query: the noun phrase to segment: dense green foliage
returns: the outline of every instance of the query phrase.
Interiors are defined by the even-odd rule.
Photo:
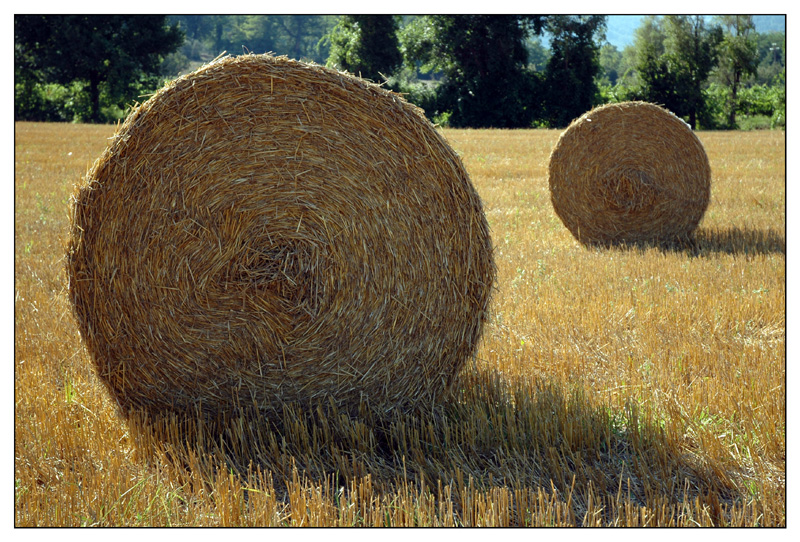
[[[154,91],[168,78],[189,72],[225,52],[232,54],[271,52],[346,70],[401,92],[439,124],[464,127],[562,127],[587,110],[603,103],[636,99],[662,104],[699,129],[785,127],[785,31],[756,32],[753,16],[693,16],[631,17],[638,21],[634,42],[621,50],[605,41],[606,16],[437,15],[433,16],[181,15],[164,17],[84,16],[15,17],[15,118],[22,120],[81,120],[108,121],[123,117],[129,104]],[[49,28],[46,40],[42,28]]]
[[[63,96],[80,101],[81,89],[88,94],[88,112],[85,106],[73,108],[77,117],[96,122],[104,120],[101,110],[101,92],[106,106],[115,105],[122,108],[144,88],[152,85],[163,56],[177,49],[183,41],[183,33],[176,25],[168,26],[164,16],[103,16],[53,15],[47,16],[15,16],[15,117],[29,119],[41,114],[49,121],[47,92],[60,92],[47,85],[55,83],[67,86]]]
[[[758,67],[758,57],[757,44],[751,37],[755,27],[751,17],[739,15],[729,15],[720,17],[720,21],[726,31],[720,46],[720,52],[717,64],[718,78],[730,89],[730,96],[726,106],[726,111],[728,115],[728,127],[735,128],[739,91],[742,81],[756,75]]]
[[[565,127],[573,120],[599,103],[599,92],[596,79],[600,70],[598,37],[604,29],[605,18],[600,16],[552,16],[548,18],[547,28],[552,37],[551,44],[552,55],[545,70],[545,82],[544,116],[549,126]]]
[[[342,17],[339,23],[328,36],[331,48],[327,64],[358,75],[364,78],[378,82],[383,81],[400,67],[403,61],[397,36],[398,22],[394,16],[382,15],[349,15]]]
[[[637,92],[641,100],[662,104],[681,117],[687,118],[692,128],[696,127],[699,119],[708,126],[709,114],[703,91],[710,72],[717,62],[718,46],[722,39],[722,32],[719,27],[707,28],[702,16],[666,16],[658,19],[650,18],[644,31],[637,35],[638,62],[636,67],[641,79],[641,84]]]
[[[424,41],[413,46],[415,53],[412,58],[437,69],[443,74],[443,81],[436,90],[437,110],[449,114],[449,125],[464,127],[497,127],[508,128],[529,126],[534,118],[536,102],[530,98],[535,94],[535,80],[526,68],[527,54],[524,41],[532,33],[542,32],[541,18],[509,16],[463,15],[438,15],[426,17],[421,23],[428,27],[423,33]]]
[[[758,34],[753,29],[752,17],[739,15],[700,19],[695,17],[644,17],[637,29],[634,44],[621,51],[609,44],[602,46],[600,55],[601,71],[599,82],[603,102],[609,102],[639,99],[655,102],[666,106],[697,127],[704,129],[727,128],[785,128],[785,34],[781,32]],[[754,95],[761,96],[759,107],[752,107]]]

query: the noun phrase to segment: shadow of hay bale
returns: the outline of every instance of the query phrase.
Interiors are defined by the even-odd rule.
[[[495,273],[490,235],[480,200],[459,158],[419,109],[379,86],[326,68],[268,55],[246,55],[218,60],[166,85],[126,119],[75,195],[67,263],[70,299],[83,337],[99,375],[124,412],[140,408],[154,417],[202,408],[208,419],[253,405],[264,412],[280,412],[286,402],[313,405],[332,398],[339,408],[356,410],[363,400],[395,409],[435,402],[452,385],[464,363],[473,355],[484,322]]]
[[[548,174],[552,205],[557,215],[577,240],[585,244],[665,242],[690,236],[700,221],[709,203],[711,172],[707,156],[702,144],[685,122],[670,112],[656,105],[642,102],[626,102],[598,107],[574,120],[561,135],[549,157]]]
[[[148,420],[132,430],[140,447],[163,450],[158,456],[184,467],[187,481],[213,481],[216,471],[233,472],[247,485],[260,478],[251,473],[267,473],[275,492],[285,498],[287,484],[299,474],[314,484],[336,483],[331,492],[369,477],[371,486],[378,495],[395,492],[401,479],[416,491],[450,485],[457,511],[468,493],[508,487],[521,492],[544,487],[571,503],[575,517],[581,518],[593,498],[596,506],[598,495],[609,500],[606,521],[611,521],[613,499],[645,507],[657,495],[669,507],[711,494],[725,502],[734,500],[736,473],[721,473],[686,451],[685,438],[666,434],[662,420],[649,418],[634,401],[619,412],[593,405],[580,388],[566,394],[560,388],[541,380],[511,386],[499,372],[482,370],[467,372],[461,387],[433,409],[415,412],[383,411],[361,404],[359,417],[344,413],[331,404],[313,409],[287,405],[282,419],[258,417],[258,413],[221,420],[177,423],[173,414],[169,420]],[[168,435],[146,436],[157,427],[165,428]],[[677,408],[670,415],[681,416]]]
[[[600,250],[612,248],[627,250],[638,250],[642,251],[656,249],[666,253],[682,252],[694,257],[700,257],[706,254],[719,253],[734,255],[751,255],[786,254],[786,242],[784,234],[774,229],[762,230],[735,227],[725,228],[704,228],[700,227],[691,236],[661,240],[643,240],[628,242],[594,242],[584,243],[588,247]]]
[[[696,233],[696,242],[700,252],[711,252],[733,254],[786,254],[786,242],[785,233],[772,229],[762,230],[747,228],[734,227],[714,229],[700,228]]]
[[[599,241],[585,242],[584,245],[590,248],[601,250],[615,248],[615,249],[644,251],[652,249],[656,249],[666,253],[669,252],[680,252],[699,253],[699,246],[695,236],[685,236],[683,237],[673,237],[666,239],[640,240],[630,241]]]

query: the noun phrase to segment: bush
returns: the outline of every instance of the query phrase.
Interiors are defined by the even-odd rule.
[[[768,130],[772,128],[772,121],[771,117],[764,115],[756,115],[750,116],[746,115],[742,115],[737,118],[737,126],[739,129],[748,131],[755,130]]]
[[[15,84],[15,120],[20,120],[44,122],[66,122],[79,121],[89,117],[89,107],[88,98],[81,83],[74,82],[68,86],[51,83],[43,84],[27,80]]]
[[[731,89],[726,86],[712,83],[704,93],[705,101],[713,125],[704,124],[703,128],[740,129],[744,130],[775,129],[785,128],[785,86],[755,85],[742,89],[738,92],[736,109],[737,121],[735,126],[730,126],[727,118],[728,104],[731,99]]]
[[[616,84],[598,84],[598,91],[601,104],[614,103],[621,103],[635,100],[634,92],[627,86],[618,83]]]
[[[741,90],[737,111],[749,117],[760,119],[759,123],[764,125],[764,128],[785,129],[786,121],[786,100],[785,85],[780,84],[772,86],[757,85]]]
[[[451,113],[449,112],[444,112],[437,115],[432,119],[434,124],[444,127],[449,127],[450,123]]]
[[[741,90],[738,97],[737,112],[747,115],[762,115],[771,117],[774,112],[779,100],[776,88],[763,85],[756,85]]]
[[[89,122],[92,116],[90,99],[87,82],[76,80],[66,85],[44,82],[34,74],[27,73],[20,70],[15,73],[14,101],[15,121],[53,122]],[[128,96],[145,96],[154,92],[164,84],[170,77],[143,75],[136,82],[122,89],[111,89],[107,83],[100,84],[100,121],[105,122],[114,122],[125,118],[129,109],[132,104]]]
[[[774,129],[779,129],[786,130],[786,116],[785,99],[784,102],[773,114],[771,121],[770,127]]]

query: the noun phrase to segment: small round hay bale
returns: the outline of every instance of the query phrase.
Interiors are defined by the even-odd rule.
[[[361,400],[391,407],[430,404],[446,391],[477,346],[495,275],[490,235],[481,202],[458,156],[415,106],[376,85],[329,69],[266,54],[223,58],[167,85],[129,115],[75,197],[67,262],[70,300],[97,372],[124,411],[134,408],[161,414],[201,406],[204,413],[224,413],[240,408],[279,409],[287,403],[357,406]]]
[[[550,156],[548,170],[552,204],[556,213],[575,238],[585,244],[599,244],[653,242],[659,243],[688,238],[697,226],[707,208],[710,197],[710,166],[702,144],[686,123],[670,112],[656,105],[642,102],[626,102],[599,107],[574,120],[561,135]]]

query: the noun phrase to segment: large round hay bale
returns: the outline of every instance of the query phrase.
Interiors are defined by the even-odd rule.
[[[124,411],[177,412],[197,406],[212,414],[241,408],[278,409],[285,403],[355,405],[363,400],[386,407],[428,405],[446,391],[477,346],[495,274],[490,236],[482,205],[458,156],[415,106],[376,85],[330,69],[267,55],[249,55],[219,60],[165,86],[130,115],[91,170],[75,198],[67,262],[70,297],[81,332],[98,373]]]
[[[561,135],[550,156],[548,170],[552,204],[556,213],[575,238],[586,244],[634,243],[641,242],[668,242],[688,238],[698,225],[708,205],[710,197],[710,166],[701,142],[685,122],[670,112],[656,105],[642,102],[626,102],[599,107],[574,120]]]

